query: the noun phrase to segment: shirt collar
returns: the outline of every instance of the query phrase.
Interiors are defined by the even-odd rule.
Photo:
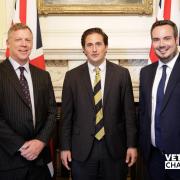
[[[179,55],[179,53],[176,54],[176,55],[172,60],[167,63],[166,64],[159,60],[158,67],[159,68],[160,68],[164,65],[167,65],[168,68],[173,69],[175,63]]]
[[[28,72],[30,72],[29,66],[29,62],[28,62],[22,66],[23,65],[21,65],[11,57],[9,57],[9,60],[13,67],[15,71],[21,66],[25,68],[26,72],[30,73]]]
[[[99,68],[101,72],[104,72],[106,69],[106,60],[104,60],[102,64],[100,64]],[[90,63],[88,61],[88,67],[91,73],[96,72],[94,71],[96,67]]]

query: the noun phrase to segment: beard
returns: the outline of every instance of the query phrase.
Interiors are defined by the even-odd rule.
[[[156,56],[164,63],[167,63],[171,61],[176,55],[178,51],[177,47],[172,53],[168,56],[163,57],[163,55],[159,55],[159,54],[155,52]],[[160,49],[160,48],[159,47],[159,49]]]

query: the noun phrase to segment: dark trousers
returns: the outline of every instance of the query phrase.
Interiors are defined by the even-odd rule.
[[[95,140],[93,145],[92,150],[88,158],[85,162],[81,162],[73,159],[71,168],[72,170],[72,180],[121,180],[126,180],[127,174],[127,166],[125,162],[125,159],[112,159],[108,151],[104,140],[99,141]]]
[[[17,169],[10,170],[6,171],[0,171],[0,180],[52,180],[49,170],[47,166],[38,166],[34,165],[32,166],[24,167]]]
[[[166,159],[164,154],[161,151],[154,147],[152,147],[151,150],[151,157],[148,166],[149,176],[150,174],[150,180],[180,180],[180,171],[179,169],[175,170],[171,169],[165,169],[165,163]]]

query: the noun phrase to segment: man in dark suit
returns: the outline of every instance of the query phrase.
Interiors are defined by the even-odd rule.
[[[180,137],[180,109],[179,111],[180,103],[180,58],[179,53],[177,48],[178,42],[178,33],[176,25],[172,21],[168,20],[161,20],[163,21],[158,21],[153,24],[151,30],[152,45],[159,60],[158,62],[152,64],[142,68],[140,75],[140,143],[141,151],[146,161],[149,174],[151,180],[180,180],[180,170],[169,170],[165,169],[165,161],[167,161],[166,156],[173,154],[180,154],[180,145],[179,141]]]
[[[87,62],[80,66],[66,73],[63,87],[62,100],[62,119],[61,142],[61,156],[62,162],[68,170],[71,164],[72,176],[72,180],[94,180],[98,179],[109,180],[125,180],[127,173],[127,163],[130,168],[135,162],[137,157],[136,142],[136,130],[135,113],[131,80],[128,70],[122,67],[107,61],[105,58],[108,46],[108,36],[99,28],[92,28],[85,31],[82,36],[81,41],[84,53],[87,57]]]
[[[46,180],[51,179],[50,173],[47,165],[50,161],[50,156],[48,146],[47,148],[48,142],[55,124],[56,106],[54,94],[50,76],[48,72],[41,70],[29,64],[29,56],[32,48],[33,38],[31,30],[25,24],[17,23],[12,26],[8,32],[7,46],[10,51],[10,57],[0,64],[0,179],[3,180]]]

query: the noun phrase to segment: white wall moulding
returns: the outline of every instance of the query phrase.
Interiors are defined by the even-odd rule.
[[[48,15],[49,14],[100,14],[132,14],[151,15],[153,11],[153,0],[97,0],[47,0],[38,0],[38,9],[40,14]]]
[[[61,102],[62,87],[63,85],[65,73],[68,71],[68,61],[60,60],[48,60],[50,61],[46,61],[46,69],[50,74],[52,80],[54,92],[55,92],[56,102]]]
[[[112,48],[114,49],[109,48],[108,50],[107,57],[109,60],[126,59],[148,59],[149,52],[149,48],[140,48],[124,49]],[[45,49],[44,52],[46,60],[52,59],[56,59],[56,60],[60,59],[65,60],[70,60],[81,61],[86,59],[85,55],[83,54],[82,49]]]
[[[128,59],[148,59],[149,52],[149,48],[144,48],[120,49],[111,49],[109,48],[108,50],[107,57],[109,60]],[[44,49],[45,59],[48,60],[70,60],[81,61],[86,59],[85,55],[83,54],[82,49]],[[5,58],[5,49],[0,49],[0,60]]]

